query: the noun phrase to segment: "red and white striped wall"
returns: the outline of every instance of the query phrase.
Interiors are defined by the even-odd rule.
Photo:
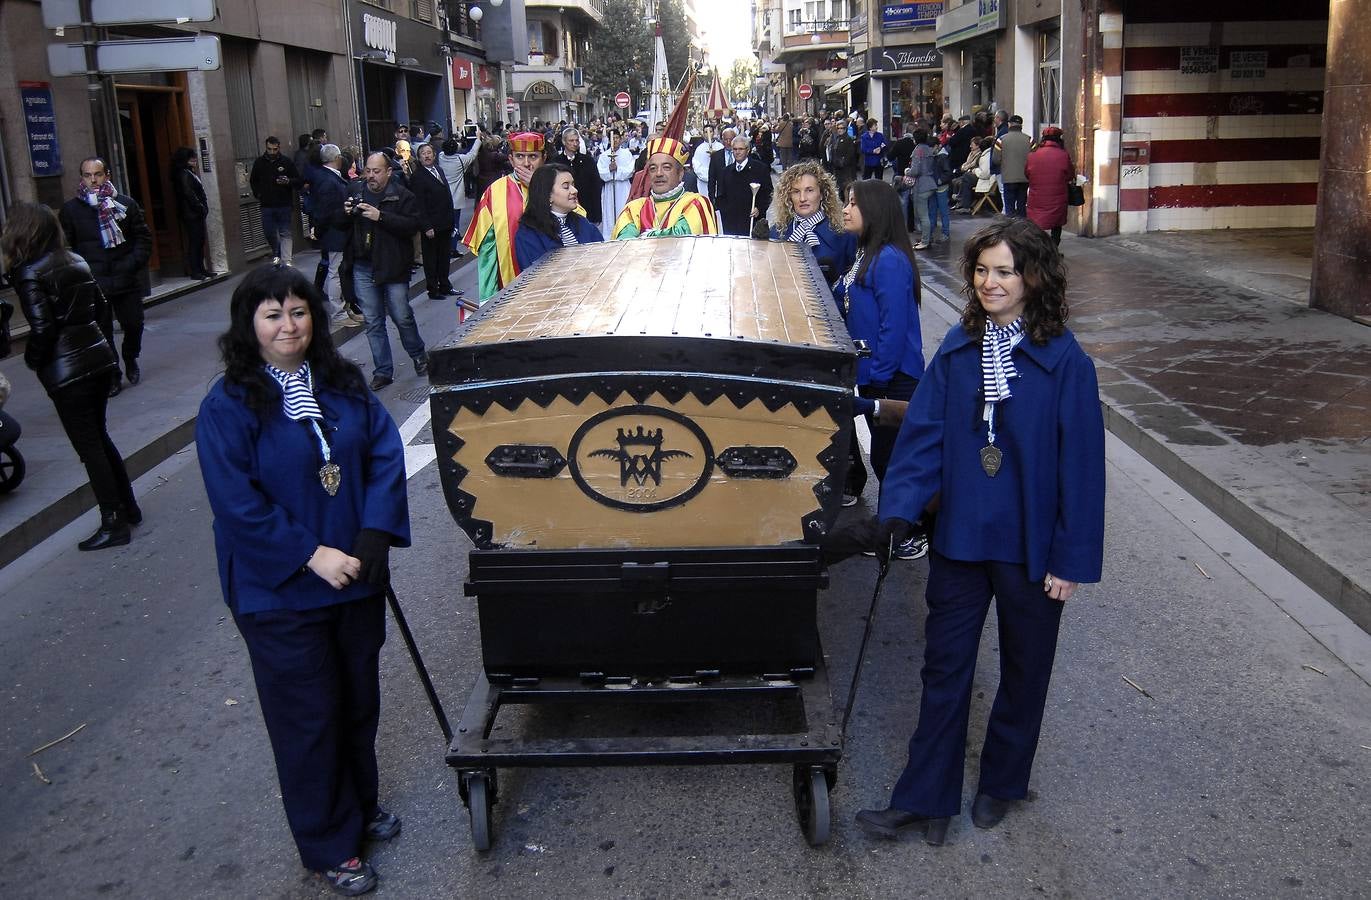
[[[1120,232],[1228,228],[1313,227],[1318,187],[1321,124],[1328,20],[1265,19],[1242,21],[1137,21],[1137,17],[1165,11],[1182,19],[1187,14],[1164,0],[1159,3],[1129,3],[1123,38],[1122,125],[1118,206]],[[1248,19],[1265,11],[1288,15],[1297,4],[1276,4],[1256,0],[1242,5]],[[1217,62],[1217,72],[1184,71],[1185,61],[1202,70],[1210,60]],[[1214,16],[1217,11],[1208,4],[1194,4],[1197,16]]]

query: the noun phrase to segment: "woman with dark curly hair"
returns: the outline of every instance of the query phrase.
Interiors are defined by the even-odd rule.
[[[936,498],[940,505],[933,531],[926,599],[925,653],[919,716],[905,768],[894,787],[888,809],[859,811],[856,822],[868,832],[888,837],[919,830],[929,844],[943,844],[950,817],[960,812],[968,720],[980,635],[993,597],[996,604],[1001,662],[1000,685],[989,716],[971,819],[978,828],[993,828],[1026,795],[1045,705],[1063,606],[1080,584],[1101,579],[1105,491],[1103,426],[1094,365],[1067,328],[1066,272],[1050,236],[1026,219],[1004,219],[978,232],[967,242],[961,266],[967,303],[960,323],[951,329],[929,366],[906,412],[881,494],[879,548],[888,548],[913,532],[913,523]]]
[[[378,659],[385,635],[384,604],[390,546],[408,546],[410,540],[403,447],[394,421],[366,386],[359,368],[339,355],[330,337],[323,296],[303,274],[288,266],[263,266],[249,273],[232,295],[229,330],[218,340],[226,371],[202,402],[196,425],[197,453],[211,508],[222,591],[249,653],[263,717],[271,741],[286,816],[303,863],[344,896],[365,893],[376,885],[376,872],[359,857],[364,840],[387,840],[400,832],[400,819],[379,806],[375,740],[380,707]]]
[[[527,269],[548,252],[556,248],[604,241],[600,230],[578,211],[579,193],[571,167],[558,163],[548,163],[535,170],[530,180],[526,203],[515,238],[515,253],[520,271]]]

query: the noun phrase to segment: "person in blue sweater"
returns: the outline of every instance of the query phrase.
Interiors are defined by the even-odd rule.
[[[883,154],[887,146],[886,138],[883,133],[878,130],[878,122],[872,117],[866,121],[866,130],[861,136],[860,141],[864,164],[864,179],[876,179],[883,180]]]
[[[549,251],[562,247],[604,241],[603,234],[579,210],[579,197],[572,170],[563,164],[545,164],[536,170],[530,180],[527,200],[513,243],[520,272],[526,270]]]
[[[410,545],[403,446],[394,421],[366,386],[359,368],[339,355],[330,337],[322,294],[294,267],[267,265],[250,272],[232,294],[229,330],[218,340],[226,371],[202,402],[196,424],[197,455],[210,505],[222,592],[248,651],[263,717],[271,741],[287,820],[303,864],[339,893],[353,896],[373,889],[377,874],[360,856],[364,840],[387,840],[400,832],[400,819],[379,805],[375,741],[380,708],[378,659],[385,635],[385,605],[390,547]]]
[[[904,216],[897,190],[885,181],[859,180],[850,185],[847,204],[842,210],[844,230],[856,240],[857,251],[853,264],[835,285],[834,294],[845,313],[849,333],[855,341],[864,341],[871,354],[857,361],[857,388],[862,397],[873,399],[910,400],[924,371],[919,313],[920,289],[917,267],[905,227]],[[884,490],[886,471],[899,429],[878,423],[876,414],[866,415],[871,436],[870,463]],[[927,551],[923,535],[909,535],[896,554],[902,559],[918,559]]]
[[[984,229],[968,240],[961,264],[968,304],[934,356],[906,412],[883,487],[879,510],[878,557],[914,530],[913,521],[937,500],[926,594],[925,650],[918,722],[909,744],[908,760],[885,809],[859,811],[856,821],[865,831],[887,837],[920,830],[929,844],[943,844],[950,817],[960,813],[971,694],[982,630],[993,598],[999,627],[1000,684],[989,715],[972,812],[973,825],[992,829],[1026,795],[1043,717],[1063,607],[1080,584],[1101,580],[1105,492],[1104,432],[1094,365],[1066,326],[1066,272],[1050,236],[1027,220],[1006,218]]]

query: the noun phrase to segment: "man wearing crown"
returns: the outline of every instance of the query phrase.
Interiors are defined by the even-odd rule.
[[[684,145],[674,138],[660,137],[649,142],[646,151],[648,156],[647,173],[650,195],[629,201],[616,221],[611,239],[620,240],[641,237],[675,235],[710,235],[718,232],[714,208],[708,198],[697,193],[685,191],[682,182],[688,153]]]
[[[477,254],[478,276],[478,297],[482,303],[516,278],[519,270],[514,251],[514,240],[524,208],[530,179],[533,173],[544,161],[544,137],[535,132],[521,132],[509,136],[510,159],[514,172],[491,183],[479,200],[462,242]]]

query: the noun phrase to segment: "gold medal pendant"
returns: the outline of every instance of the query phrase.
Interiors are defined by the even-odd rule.
[[[995,477],[1000,469],[1002,464],[1003,456],[1002,451],[992,444],[990,444],[980,450],[979,454],[981,463],[983,469],[989,477]]]
[[[321,484],[330,497],[336,496],[341,484],[341,469],[336,463],[328,462],[318,471]]]

